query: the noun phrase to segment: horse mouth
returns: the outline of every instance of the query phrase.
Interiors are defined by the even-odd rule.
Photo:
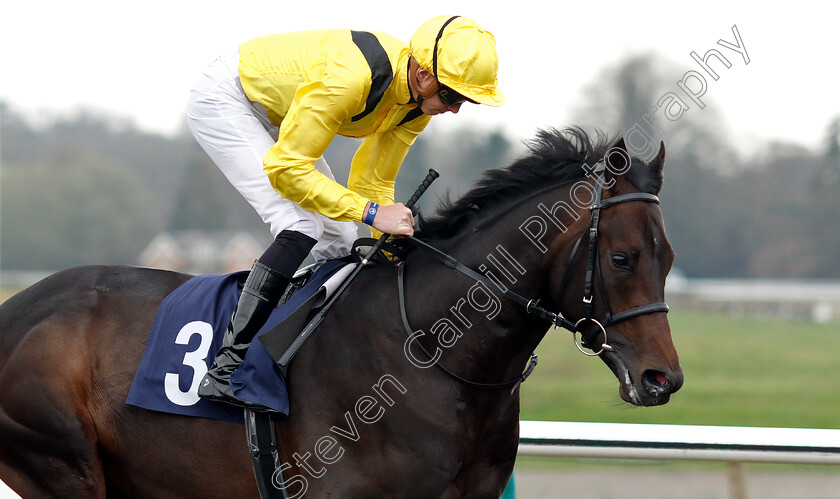
[[[670,399],[670,395],[679,389],[681,383],[672,382],[667,374],[661,371],[650,369],[644,371],[641,375],[639,380],[634,380],[633,376],[625,363],[615,351],[604,351],[602,355],[604,360],[613,371],[619,382],[619,395],[624,401],[634,405],[647,407],[666,404]]]

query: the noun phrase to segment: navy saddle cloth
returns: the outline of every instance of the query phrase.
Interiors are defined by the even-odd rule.
[[[226,327],[236,306],[247,271],[224,275],[201,275],[190,279],[167,296],[159,306],[146,349],[126,400],[127,404],[156,411],[243,423],[243,409],[225,404],[210,402],[197,397],[198,384],[211,365],[216,353],[221,346]],[[288,416],[289,399],[282,373],[261,343],[254,338],[242,364],[231,376],[234,392],[240,399],[260,404]],[[320,266],[306,284],[287,302],[273,311],[265,325],[258,333],[257,338],[280,323],[309,298],[320,290],[322,285],[347,263],[336,260]]]

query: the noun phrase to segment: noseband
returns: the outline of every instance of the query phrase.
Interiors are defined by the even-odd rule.
[[[669,311],[669,306],[664,302],[657,302],[635,307],[613,314],[610,310],[602,277],[598,256],[598,231],[601,211],[617,205],[629,202],[645,202],[659,204],[659,198],[655,195],[647,193],[631,193],[615,196],[602,200],[602,188],[596,188],[593,202],[589,209],[591,213],[591,218],[586,228],[576,242],[569,258],[561,283],[557,300],[559,306],[570,282],[572,265],[585,237],[588,241],[587,262],[585,273],[583,296],[584,316],[575,322],[566,319],[558,312],[554,313],[541,307],[538,300],[528,299],[510,290],[499,283],[463,264],[449,255],[421,240],[411,237],[404,238],[417,246],[427,248],[434,257],[449,267],[465,275],[524,307],[526,312],[572,332],[574,343],[581,352],[588,356],[597,356],[604,352],[614,350],[608,343],[606,328],[624,321],[643,315]],[[593,317],[593,284],[596,278],[600,286],[605,317],[599,321]],[[603,341],[597,353],[592,347],[600,332],[603,336]],[[604,178],[602,174],[595,185],[602,187]],[[586,333],[581,327],[588,323],[592,325]],[[577,341],[576,333],[581,333],[581,343]],[[582,347],[593,349],[593,353],[587,353]]]

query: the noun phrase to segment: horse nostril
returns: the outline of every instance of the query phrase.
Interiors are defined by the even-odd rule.
[[[675,384],[664,371],[648,369],[642,375],[642,382],[645,389],[650,395],[658,395],[675,391]]]
[[[663,385],[667,383],[668,382],[668,378],[665,374],[660,372],[656,372],[655,375],[656,382]]]

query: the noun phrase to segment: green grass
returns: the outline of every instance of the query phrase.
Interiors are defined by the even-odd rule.
[[[682,311],[669,314],[673,337],[686,378],[684,387],[664,406],[649,408],[634,408],[618,399],[618,381],[600,360],[581,355],[572,344],[569,333],[559,330],[550,332],[539,348],[540,363],[533,375],[523,384],[521,418],[537,420],[680,424],[784,427],[840,428],[840,323],[818,324],[709,315]]]

